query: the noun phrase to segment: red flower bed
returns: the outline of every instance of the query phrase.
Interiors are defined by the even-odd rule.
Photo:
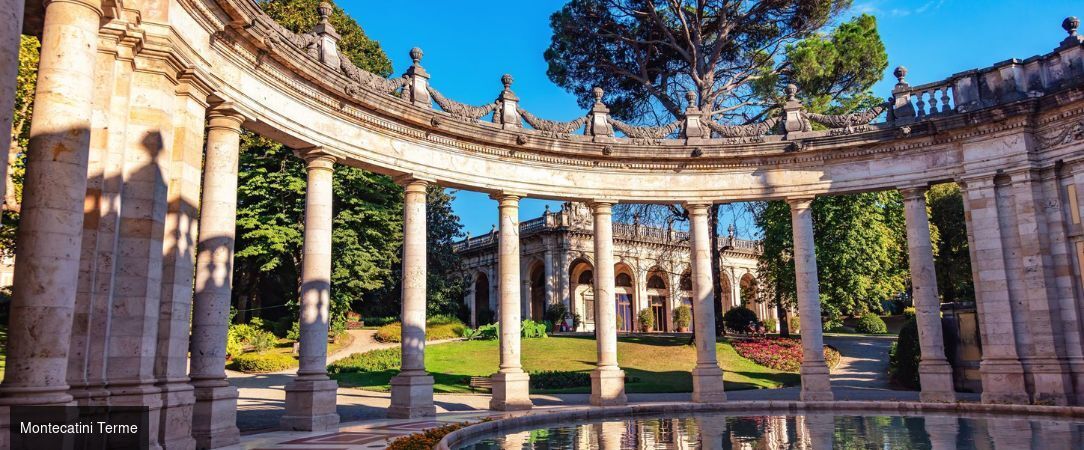
[[[796,373],[800,367],[803,353],[800,340],[793,338],[770,337],[772,338],[765,338],[734,340],[732,344],[738,354],[759,364],[777,370]],[[830,368],[838,364],[839,356],[837,351],[826,346],[824,347],[825,358]]]

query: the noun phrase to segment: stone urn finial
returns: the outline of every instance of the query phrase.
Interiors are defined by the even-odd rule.
[[[788,99],[788,101],[797,101],[796,95],[798,91],[798,87],[794,84],[788,84],[785,89]]]
[[[909,70],[904,66],[901,65],[896,68],[893,73],[896,78],[898,79],[898,83],[902,84],[905,83],[905,78]]]
[[[504,87],[504,90],[510,90],[510,86],[511,86],[514,80],[513,77],[509,74],[505,74],[501,77],[501,81]]]
[[[728,237],[733,238],[735,235],[736,229],[734,224],[733,223],[729,225],[728,230]]]
[[[1062,23],[1062,28],[1067,32],[1069,36],[1075,36],[1080,24],[1080,20],[1075,16],[1071,16],[1064,19]]]
[[[604,94],[604,90],[600,87],[594,87],[592,91],[596,103],[602,103],[602,98]]]
[[[418,47],[414,47],[409,51],[409,55],[412,60],[414,65],[420,65],[420,61],[423,56],[423,50]]]
[[[328,1],[322,1],[318,6],[317,11],[319,15],[321,23],[327,23],[331,14],[333,11],[333,6]]]
[[[691,90],[689,90],[685,95],[686,100],[689,107],[695,106],[695,103],[697,95],[695,91]]]

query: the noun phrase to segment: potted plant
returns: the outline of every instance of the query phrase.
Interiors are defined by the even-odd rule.
[[[675,327],[678,332],[688,332],[690,326],[692,321],[692,315],[691,308],[687,305],[681,305],[673,310],[673,322]]]
[[[654,324],[654,316],[653,311],[649,308],[644,308],[639,312],[638,317],[641,332],[647,333],[653,330]]]
[[[552,324],[552,331],[555,332],[561,331],[560,327],[564,324],[569,315],[568,310],[564,303],[559,302],[551,305],[546,310],[544,319]]]

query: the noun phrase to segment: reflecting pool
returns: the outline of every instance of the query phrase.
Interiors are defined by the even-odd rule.
[[[577,423],[563,423],[497,436],[483,437],[462,446],[460,450],[581,449],[683,449],[798,450],[861,449],[896,450],[926,449],[937,450],[969,450],[1084,449],[1084,422],[1068,420],[1000,417],[964,417],[937,415],[915,416],[857,416],[821,414],[778,416],[741,416],[721,414],[701,414],[666,417],[641,417]]]

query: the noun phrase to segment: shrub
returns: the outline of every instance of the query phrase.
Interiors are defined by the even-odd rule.
[[[914,319],[916,315],[916,311],[915,307],[911,306],[912,307],[907,307],[903,309],[903,315],[909,320],[910,320]]]
[[[455,423],[425,430],[425,431],[397,438],[391,441],[386,448],[388,450],[429,450],[434,449],[441,439],[450,433],[469,425],[465,422],[463,423]]]
[[[260,331],[251,337],[248,342],[255,352],[262,352],[273,349],[277,343],[277,338],[273,333],[265,331]]]
[[[244,347],[239,337],[233,332],[232,328],[228,331],[227,338],[226,350],[228,358],[233,358],[242,354],[244,350]]]
[[[530,372],[530,389],[559,389],[590,386],[591,384],[590,374],[586,372],[560,371],[540,371],[540,372]]]
[[[558,302],[559,303],[552,304],[545,310],[545,320],[557,325],[563,324],[568,317],[569,312],[567,307],[564,303]],[[554,331],[556,331],[555,327]]]
[[[765,327],[766,328],[768,332],[776,332],[777,324],[778,326],[778,321],[774,318],[769,318],[764,321]]]
[[[855,330],[860,333],[869,334],[882,334],[887,333],[887,327],[884,321],[878,315],[867,313],[860,318],[855,326]]]
[[[692,322],[692,315],[691,308],[687,305],[681,305],[673,310],[672,315],[674,326],[679,329],[688,329]]]
[[[390,323],[396,322],[400,319],[396,316],[385,316],[381,317],[364,317],[360,319],[367,326],[375,326],[377,327],[389,324]]]
[[[892,382],[905,388],[916,389],[920,388],[919,381],[918,366],[920,358],[920,350],[917,323],[913,318],[905,324],[901,329],[896,343],[892,345],[889,355],[889,374]]]
[[[227,345],[230,339],[234,339],[241,345],[242,350],[248,346],[258,352],[269,350],[274,347],[277,342],[277,337],[272,333],[261,328],[264,322],[258,318],[254,318],[249,324],[234,324],[229,326],[227,340]],[[237,354],[229,353],[232,355],[237,356]]]
[[[232,359],[232,369],[247,373],[263,373],[283,371],[292,367],[297,364],[296,360],[288,354],[276,352],[254,352],[238,355]]]
[[[582,322],[582,318],[580,314],[578,313],[573,313],[572,316],[572,322],[573,330],[578,330]]]
[[[373,350],[362,353],[355,353],[333,363],[328,366],[329,372],[333,374],[344,373],[367,372],[376,372],[394,370],[398,370],[401,365],[401,350],[398,348],[389,348]]]
[[[299,321],[293,321],[289,330],[286,334],[286,339],[294,341],[298,341],[300,338]]]
[[[477,329],[478,333],[477,339],[484,340],[495,340],[499,338],[499,327],[495,322],[490,324],[484,325]]]
[[[732,344],[736,352],[741,356],[763,366],[786,372],[798,372],[801,366],[803,352],[800,339],[794,338],[772,337],[768,338],[733,340]],[[838,366],[840,358],[839,352],[829,346],[825,345],[823,350],[826,363],[830,369]]]
[[[794,333],[799,333],[801,328],[800,323],[800,317],[791,317],[789,320],[789,332]]]
[[[728,329],[739,332],[743,332],[746,331],[750,322],[757,323],[759,322],[758,318],[753,311],[743,306],[739,306],[731,309],[724,314],[723,319],[724,324]]]
[[[523,320],[521,323],[521,336],[524,338],[547,338],[547,325],[543,322],[536,322],[532,320]]]
[[[652,330],[654,326],[654,315],[653,311],[649,308],[643,308],[638,314],[638,318],[640,326],[642,332],[648,332]]]
[[[449,316],[438,315],[432,317],[427,320],[426,329],[426,340],[440,340],[453,339],[461,337],[465,334],[467,327],[457,318]],[[401,341],[401,322],[395,322],[380,326],[373,337],[379,342],[392,343],[397,343]]]

